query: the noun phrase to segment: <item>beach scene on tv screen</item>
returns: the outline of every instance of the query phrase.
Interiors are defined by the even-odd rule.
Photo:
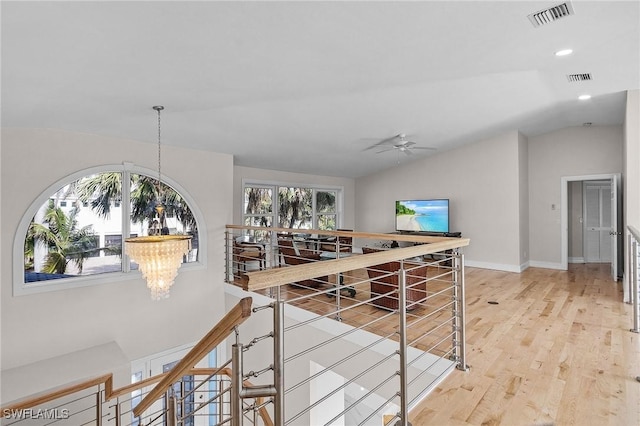
[[[396,229],[403,231],[443,232],[448,232],[448,215],[448,200],[443,199],[439,200],[418,200],[396,201]]]

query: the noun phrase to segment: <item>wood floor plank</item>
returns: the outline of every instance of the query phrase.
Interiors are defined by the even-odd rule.
[[[410,413],[410,422],[415,426],[431,425],[444,426],[471,425],[542,426],[587,425],[640,426],[640,383],[634,379],[640,375],[640,337],[629,331],[632,321],[632,306],[622,302],[622,283],[612,281],[609,275],[609,264],[570,265],[569,271],[529,268],[521,274],[472,268],[466,268],[466,353],[469,372],[455,371]],[[344,312],[344,322],[350,324],[365,324],[373,319],[385,316],[389,312],[370,306]],[[356,298],[342,298],[343,307],[369,298],[368,283],[358,284],[359,280],[366,278],[355,272],[346,276],[345,282],[356,284]],[[323,296],[301,302],[301,307],[320,314],[335,310],[334,300]],[[392,315],[365,329],[377,334],[392,334],[397,326],[397,316]],[[288,299],[306,291],[289,286],[284,298]],[[418,338],[423,331],[419,324],[410,330],[410,339]],[[419,341],[414,346],[425,349],[430,343]],[[428,306],[419,308],[422,315],[430,310]],[[436,284],[432,283],[429,291],[436,292]]]
[[[468,372],[456,371],[411,413],[410,420],[416,425],[640,425],[640,384],[634,378],[640,374],[640,338],[629,330],[631,323],[631,306],[622,302],[622,284],[610,280],[608,264],[570,265],[569,272],[531,268],[520,274],[479,270],[468,267],[465,281],[467,298],[467,360],[471,368]],[[489,305],[488,301],[497,301],[499,305]]]

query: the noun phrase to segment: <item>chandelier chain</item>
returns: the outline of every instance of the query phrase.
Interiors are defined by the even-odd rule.
[[[161,170],[161,111],[165,108],[162,106],[154,106],[153,109],[157,111],[158,115],[158,195],[160,199],[160,203],[162,199],[162,195]]]

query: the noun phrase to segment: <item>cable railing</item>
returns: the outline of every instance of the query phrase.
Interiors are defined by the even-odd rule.
[[[302,236],[289,229],[229,227],[226,233],[226,281],[253,292],[253,300],[237,287],[239,303],[170,371],[114,390],[112,375],[104,375],[3,407],[1,424],[21,426],[50,425],[170,425],[298,425],[342,423],[351,425],[408,424],[409,411],[454,369],[467,369],[464,339],[464,259],[460,249],[469,243],[468,239],[327,231]],[[221,342],[233,343],[231,359],[216,368],[195,368],[196,364]]]
[[[640,308],[639,297],[640,287],[639,283],[640,279],[640,253],[639,249],[640,233],[634,226],[628,226],[629,233],[628,242],[629,275],[628,284],[629,286],[630,302],[633,306],[633,322],[631,332],[640,333]]]
[[[73,384],[2,407],[2,424],[19,426],[70,425],[116,425],[150,426],[155,425],[184,426],[236,424],[238,420],[232,418],[234,372],[230,368],[231,360],[216,368],[195,368],[196,364],[233,332],[237,333],[238,328],[251,314],[252,298],[243,298],[169,371],[117,389],[113,389],[113,374],[107,374]],[[242,403],[239,416],[246,416],[252,424],[268,426],[274,425],[265,407],[266,401],[256,393],[253,397],[246,396]],[[246,389],[261,389],[245,379],[240,385]]]
[[[469,244],[469,239],[355,232],[228,226],[225,241],[227,260],[226,276],[229,283],[254,292],[254,314],[242,333],[258,336],[245,345],[238,340],[233,346],[233,369],[238,375],[256,378],[273,392],[266,406],[276,425],[341,424],[408,424],[409,412],[452,371],[467,369],[464,338],[464,261],[461,248]]]

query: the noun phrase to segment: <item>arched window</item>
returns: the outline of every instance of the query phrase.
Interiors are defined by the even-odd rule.
[[[138,265],[125,256],[123,243],[126,238],[164,233],[192,235],[191,251],[183,258],[183,264],[196,263],[202,254],[198,223],[200,215],[186,192],[165,176],[160,187],[153,171],[126,164],[115,166],[104,166],[79,172],[51,186],[34,201],[21,222],[14,244],[14,295],[84,286],[137,276]],[[159,214],[156,206],[159,202],[165,207]]]

